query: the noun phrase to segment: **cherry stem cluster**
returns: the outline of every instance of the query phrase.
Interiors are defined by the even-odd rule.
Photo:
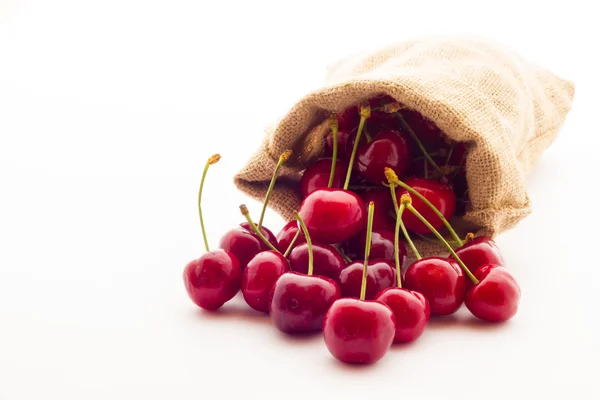
[[[215,154],[209,157],[205,165],[202,176],[199,188],[198,195],[198,211],[201,228],[204,243],[206,251],[209,252],[210,250],[205,228],[201,204],[202,195],[205,179],[210,165],[217,163],[221,157],[219,154]]]
[[[248,209],[246,205],[242,203],[239,207],[241,214],[245,217],[253,232],[260,238],[262,242],[266,245],[272,250],[280,254],[282,253],[263,235],[261,231],[254,222],[251,217]]]
[[[370,117],[371,113],[371,109],[368,103],[360,105],[360,120],[358,130],[356,135],[354,144],[352,152],[350,157],[348,169],[343,189],[347,190],[349,185],[356,155],[357,150],[359,145],[361,136],[365,125],[366,120]]]
[[[313,276],[314,263],[312,243],[308,230],[304,222],[301,217],[297,211],[295,210],[294,215],[303,232],[305,236],[308,249],[308,254],[309,258],[307,276]]]
[[[370,253],[371,245],[373,224],[374,208],[374,202],[371,201],[368,206],[368,218],[366,236],[365,253],[362,278],[360,296],[360,300],[365,300],[366,295],[367,277],[368,265]]]
[[[277,163],[269,186],[265,196],[261,213],[258,224],[259,230],[262,226],[264,218],[268,205],[270,197],[274,188],[274,186],[278,177],[282,166],[289,158],[292,154],[292,150],[288,150],[281,154]]]

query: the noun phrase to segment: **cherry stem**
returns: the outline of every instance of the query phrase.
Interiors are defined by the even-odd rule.
[[[400,113],[396,112],[393,114],[398,118],[403,129],[405,129],[415,142],[429,163],[443,176],[445,176],[444,174],[425,148],[415,133],[412,129],[404,119]]]
[[[349,185],[356,154],[360,141],[361,136],[363,131],[366,120],[370,117],[371,111],[370,107],[368,103],[361,105],[360,112],[360,121],[352,152],[350,157],[348,169],[343,189],[347,190]]]
[[[389,187],[390,189],[392,200],[395,212],[397,213],[399,209],[399,207],[396,195],[395,185],[394,183],[390,183]]]
[[[450,159],[455,148],[456,144],[456,142],[454,142],[447,155],[446,160],[446,165],[449,164]]]
[[[427,226],[430,230],[447,248],[450,252],[453,257],[458,263],[460,265],[464,272],[476,286],[479,282],[479,281],[471,272],[466,266],[456,253],[452,247],[434,227],[413,207],[411,203],[406,205],[407,209],[413,213],[423,224]],[[406,194],[402,196],[407,196]]]
[[[198,211],[201,228],[204,243],[206,251],[208,252],[210,251],[206,233],[203,216],[201,204],[202,195],[205,179],[210,165],[217,163],[221,157],[219,154],[215,154],[209,157],[205,165],[202,176],[199,188],[198,195]]]
[[[241,213],[246,219],[252,230],[261,240],[265,244],[272,250],[280,254],[282,254],[262,233],[253,221],[249,213],[248,209],[246,205],[242,204],[239,207]]]
[[[332,162],[329,180],[328,184],[328,188],[332,188],[333,184],[337,160],[338,146],[337,135],[338,137],[338,129],[339,125],[337,119],[333,113],[329,120],[332,131],[333,145]]]
[[[280,155],[278,162],[276,166],[269,186],[264,199],[263,206],[259,220],[258,225],[258,229],[262,228],[264,218],[268,205],[270,197],[274,188],[275,183],[279,175],[282,166],[289,158],[292,154],[292,150],[288,150]]]
[[[461,239],[445,217],[443,215],[433,204],[420,193],[399,179],[394,171],[390,168],[386,166],[385,171],[386,177],[389,183],[398,185],[405,189],[425,203],[440,219],[448,230],[458,245],[462,247],[463,243]]]
[[[346,255],[343,249],[334,246],[340,255],[347,263],[351,263],[352,261],[352,259]]]
[[[289,255],[301,233],[301,231],[302,230],[298,229],[295,235],[289,245],[284,254],[283,253],[284,258],[287,258]]]
[[[366,293],[367,279],[367,275],[368,263],[370,254],[372,234],[373,223],[374,207],[374,202],[370,201],[368,208],[368,218],[366,235],[365,254],[363,269],[362,281],[361,288],[360,296],[360,300],[365,300]]]
[[[424,175],[425,179],[429,179],[428,176],[428,171],[427,164],[428,166],[428,161],[425,157],[424,159]]]
[[[396,233],[395,231],[396,240],[399,240],[398,235],[399,237],[398,227],[400,227],[405,238],[411,249],[415,255],[418,260],[423,259],[411,238],[409,234],[401,217],[406,207],[407,204],[401,203],[398,213],[397,218]]]
[[[439,241],[418,233],[414,233],[420,238],[428,242],[437,244]],[[453,245],[457,245],[455,241],[451,240],[445,238],[445,239],[449,244]]]
[[[300,226],[305,236],[308,249],[309,260],[308,263],[308,269],[307,276],[313,276],[313,262],[314,264],[312,242],[308,231],[304,222],[301,217],[297,211],[295,210],[294,215]]]

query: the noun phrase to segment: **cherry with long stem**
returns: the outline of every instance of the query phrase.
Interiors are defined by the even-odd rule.
[[[246,205],[242,203],[239,207],[241,213],[246,219],[253,233],[258,236],[260,240],[272,250],[280,254],[282,254],[263,234],[259,229],[250,216],[249,211]]]
[[[368,103],[366,103],[361,105],[360,110],[360,120],[358,129],[351,155],[350,157],[348,169],[345,182],[343,188],[345,190],[347,190],[349,185],[354,164],[357,151],[360,141],[361,136],[365,125],[366,120],[370,117],[371,113],[371,109]]]
[[[275,183],[279,175],[282,166],[289,158],[292,154],[292,150],[288,150],[283,153],[280,156],[271,180],[270,184],[266,193],[261,212],[260,218],[258,222],[258,229],[261,230],[264,218],[271,194],[274,188]]]
[[[389,183],[397,185],[403,188],[418,198],[429,207],[442,222],[459,246],[463,246],[463,241],[452,227],[448,220],[442,214],[427,198],[417,191],[399,179],[395,172],[390,168],[385,167],[385,175]]]
[[[337,161],[338,145],[338,130],[339,124],[336,117],[333,113],[330,117],[329,122],[331,127],[333,140],[332,144],[333,148],[332,153],[332,162],[329,181],[328,184],[328,188],[332,188],[334,180]]]
[[[220,154],[215,154],[209,158],[205,165],[202,176],[198,193],[198,211],[201,228],[204,243],[206,251],[208,252],[210,251],[206,233],[205,229],[203,216],[201,204],[203,189],[204,184],[209,167],[214,164],[218,162],[221,158]]]

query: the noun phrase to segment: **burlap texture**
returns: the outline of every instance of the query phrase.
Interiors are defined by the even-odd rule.
[[[471,204],[464,216],[454,222],[462,233],[469,229],[480,235],[493,236],[514,226],[532,211],[526,188],[526,176],[540,155],[554,140],[571,107],[574,91],[572,83],[524,60],[512,52],[494,43],[477,37],[429,37],[395,44],[374,52],[353,55],[338,62],[329,69],[324,88],[304,96],[273,129],[269,130],[258,150],[234,179],[235,185],[245,193],[257,199],[263,198],[280,153],[288,149],[294,149],[294,156],[283,169],[270,203],[271,207],[288,220],[301,203],[296,189],[304,167],[321,155],[324,147],[324,137],[328,129],[327,116],[379,94],[386,94],[434,121],[450,139],[471,144],[466,159],[467,179]],[[419,241],[418,245],[425,255],[444,252],[438,245]]]

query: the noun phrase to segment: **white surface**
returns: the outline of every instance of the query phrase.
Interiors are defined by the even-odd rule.
[[[304,398],[370,399],[385,395],[409,399],[492,399],[565,396],[590,399],[599,397],[596,379],[600,337],[598,317],[600,280],[596,233],[599,131],[597,46],[591,39],[600,37],[594,13],[577,2],[397,2],[272,2],[135,1],[131,0],[77,1],[1,0],[0,5],[0,400],[63,399]],[[265,126],[284,113],[301,95],[320,85],[326,65],[349,52],[423,34],[473,32],[496,39],[577,84],[576,102],[558,141],[543,155],[528,184],[536,211],[515,229],[497,239],[524,292],[519,315],[503,327],[475,325],[462,313],[456,321],[434,322],[415,345],[394,348],[379,364],[368,368],[348,368],[333,361],[320,338],[292,340],[279,334],[266,319],[248,311],[239,298],[217,315],[202,314],[186,297],[181,278],[183,266],[203,251],[195,206],[196,189],[205,158],[217,151],[224,156],[207,177],[206,224],[214,247],[222,233],[241,221],[236,206],[245,201],[256,214],[259,205],[243,197],[230,185],[231,177],[256,147]],[[271,214],[266,225],[277,231],[284,222]]]

